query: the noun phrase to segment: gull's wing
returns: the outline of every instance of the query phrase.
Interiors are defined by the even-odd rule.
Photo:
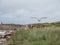
[[[38,19],[36,20],[40,22],[42,19],[46,19],[48,17],[41,17],[40,19],[36,17],[30,17],[33,19]]]
[[[35,19],[39,20],[37,17],[32,17],[30,18]]]
[[[41,19],[46,19],[48,17],[41,17]]]
[[[36,17],[32,17],[30,18],[35,19],[39,22],[42,21],[38,18]]]

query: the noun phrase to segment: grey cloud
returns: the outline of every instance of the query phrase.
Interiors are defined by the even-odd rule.
[[[36,17],[42,17],[42,16],[52,17],[52,18],[55,17],[56,18],[56,15],[58,17],[60,16],[60,1],[59,0],[0,0],[2,2],[0,3],[0,12],[2,12],[2,13],[0,13],[0,16],[8,19],[9,18],[9,20],[12,20],[12,19],[15,20],[15,21],[20,22],[22,21],[22,22],[26,20],[25,24],[28,20],[29,22],[31,21],[32,22],[29,18],[29,17],[36,16]],[[18,21],[21,20],[21,21]],[[20,19],[18,20],[18,19]],[[49,20],[47,19],[47,20]],[[22,21],[22,20],[24,20]],[[2,10],[3,10],[3,11]],[[30,21],[29,20],[30,20]],[[34,22],[35,22],[35,21]]]

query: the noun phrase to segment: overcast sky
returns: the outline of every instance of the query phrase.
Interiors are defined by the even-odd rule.
[[[23,24],[32,23],[39,22],[37,20],[29,18],[32,17],[39,17],[37,18],[45,17],[49,17],[46,19],[44,19],[40,22],[49,22],[60,21],[60,0],[0,0],[0,22],[7,23],[12,23],[16,24],[14,23],[19,24]]]

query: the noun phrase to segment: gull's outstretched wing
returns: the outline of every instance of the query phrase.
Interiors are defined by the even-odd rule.
[[[32,19],[36,19],[39,23],[42,19],[46,19],[48,17],[41,17],[40,19],[36,17],[31,17]]]
[[[30,18],[35,19],[39,20],[37,17],[32,17]]]
[[[36,17],[32,17],[30,18],[35,19],[40,22],[40,19]]]

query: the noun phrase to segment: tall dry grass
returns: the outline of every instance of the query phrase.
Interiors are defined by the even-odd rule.
[[[16,33],[12,35],[11,39],[8,41],[7,40],[8,45],[60,45],[60,27],[47,27],[49,28],[44,29],[46,28],[39,29],[41,28],[36,29],[38,28],[26,30],[23,30],[17,31]]]

